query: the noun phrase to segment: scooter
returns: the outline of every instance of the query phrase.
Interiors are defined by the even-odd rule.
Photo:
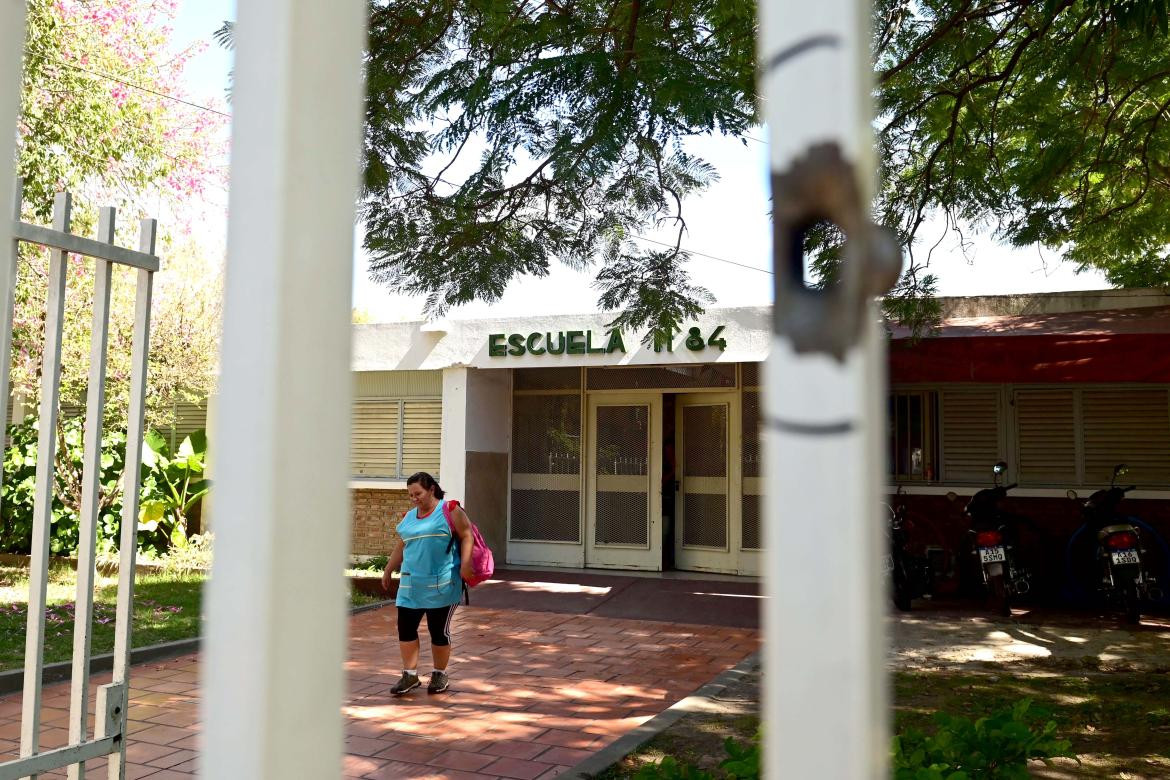
[[[909,533],[911,525],[906,516],[906,506],[899,500],[894,506],[885,505],[890,517],[887,532],[890,553],[885,557],[883,571],[891,580],[891,590],[895,607],[901,611],[910,611],[913,599],[931,596],[932,570],[929,559],[911,553]],[[898,495],[903,493],[899,486]]]
[[[1147,571],[1144,560],[1146,551],[1141,531],[1136,522],[1119,514],[1118,508],[1126,493],[1136,489],[1135,485],[1120,487],[1115,484],[1117,478],[1128,472],[1125,464],[1117,464],[1114,468],[1109,488],[1097,490],[1083,503],[1082,510],[1086,528],[1096,537],[1096,563],[1099,569],[1099,588],[1106,601],[1121,611],[1127,624],[1140,624],[1142,605],[1152,600],[1161,600],[1163,594],[1153,576]],[[1075,499],[1076,491],[1068,490],[1069,497]]]
[[[1014,527],[1016,518],[1004,512],[1000,506],[1008,491],[1016,487],[1016,483],[1003,486],[999,485],[1000,476],[1007,471],[1007,464],[1001,461],[993,466],[994,486],[980,490],[971,498],[965,510],[971,524],[970,532],[973,536],[973,553],[979,560],[991,607],[1002,616],[1011,616],[1012,600],[1031,591],[1030,572],[1017,563],[1017,541]]]

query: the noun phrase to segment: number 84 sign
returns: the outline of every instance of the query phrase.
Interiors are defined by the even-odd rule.
[[[726,339],[721,336],[726,327],[722,325],[715,327],[706,338],[699,327],[690,327],[684,342],[685,347],[692,351],[700,351],[708,347],[716,347],[721,351],[726,350]],[[654,341],[654,352],[662,352],[664,348],[669,352],[674,352],[673,339],[668,339],[656,334]]]

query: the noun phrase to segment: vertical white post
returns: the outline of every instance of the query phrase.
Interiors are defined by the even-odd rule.
[[[882,589],[878,571],[881,529],[878,518],[884,367],[875,311],[864,311],[863,334],[841,359],[817,352],[797,352],[790,337],[775,335],[766,369],[766,498],[765,548],[772,563],[764,567],[765,613],[764,761],[769,778],[832,778],[842,780],[886,777],[887,756]],[[761,40],[759,57],[773,177],[786,171],[815,144],[834,143],[856,172],[864,216],[868,216],[873,168],[870,101],[869,8],[865,0],[822,0],[818,3],[760,2]]]
[[[22,183],[18,180],[10,191],[6,183],[13,172],[11,163],[15,158],[16,129],[21,85],[21,65],[24,40],[26,0],[0,0],[0,193],[12,192],[12,200],[0,203],[0,250],[6,254],[0,265],[0,365],[0,425],[7,425],[9,397],[9,374],[12,338],[13,299],[16,283],[18,248],[12,232],[13,223],[1,215],[5,214],[14,215],[15,221],[20,219]],[[38,694],[40,670],[38,660],[37,677]],[[43,644],[43,622],[39,639]],[[26,663],[26,684],[28,680],[28,671]],[[0,432],[0,442],[5,439]],[[39,734],[39,722],[35,731]]]
[[[149,357],[150,319],[152,300],[153,272],[139,269],[137,277],[131,360],[131,375],[123,481],[123,504],[120,529],[119,552],[119,580],[116,611],[115,642],[111,685],[106,690],[113,690],[115,685],[121,700],[119,704],[120,732],[123,737],[120,750],[109,757],[109,780],[122,780],[125,776],[128,717],[128,680],[133,621],[133,594],[135,575],[145,403]],[[152,219],[142,219],[140,223],[140,252],[155,254],[157,223]],[[106,721],[98,711],[96,737],[112,736],[104,732]]]
[[[45,613],[57,435],[56,429],[61,362],[61,353],[68,253],[54,248],[51,252],[46,307],[45,332],[41,371],[41,391],[38,426],[38,450],[35,478],[34,513],[29,570],[29,590],[22,707],[21,757],[39,753]],[[54,205],[53,228],[62,232],[69,232],[71,214],[71,196],[67,193],[58,193]]]
[[[347,629],[343,575],[348,539],[347,481],[350,398],[351,263],[362,113],[361,61],[365,26],[365,0],[254,0],[239,5],[228,252],[218,418],[213,443],[217,450],[216,557],[209,586],[203,721],[207,730],[200,770],[204,778],[327,778],[341,775],[343,672]]]
[[[21,68],[24,40],[26,0],[0,0],[0,197],[9,191],[8,182],[14,173],[10,165],[15,158],[16,127],[21,85]],[[0,346],[9,345],[0,353],[5,356],[0,376],[4,381],[0,392],[4,397],[0,411],[7,412],[7,399],[8,356],[11,343],[11,312],[0,324],[7,324],[2,338],[7,339]],[[7,301],[10,309],[16,272],[8,273],[8,266],[15,259],[8,255],[0,269],[6,275],[0,278],[0,307]],[[0,219],[0,247],[4,252],[17,251],[10,226],[4,219]],[[12,202],[0,202],[0,214],[15,214],[18,220],[20,215],[20,181],[12,190],[15,194]]]
[[[87,724],[96,534],[98,520],[101,459],[101,444],[104,414],[106,359],[112,268],[112,262],[96,258],[94,274],[94,300],[91,324],[91,344],[83,450],[84,459],[78,553],[69,727],[69,744],[84,742],[87,736]],[[99,217],[98,240],[113,245],[115,232],[115,209],[108,207],[102,209]],[[69,780],[80,780],[85,777],[85,764],[73,764],[68,769]]]
[[[0,246],[4,246],[5,256],[0,267],[0,356],[4,356],[0,361],[0,440],[4,440],[3,432],[8,424],[11,413],[11,400],[10,375],[15,293],[18,277],[19,253],[19,242],[11,238],[8,225],[0,225]],[[23,180],[17,176],[13,187],[12,208],[13,220],[17,221],[21,219]],[[0,177],[8,172],[0,170]],[[4,476],[0,468],[0,479]]]

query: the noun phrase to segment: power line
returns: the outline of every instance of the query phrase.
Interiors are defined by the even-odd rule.
[[[140,91],[151,94],[230,119],[232,115],[210,107],[194,103],[170,94],[136,84],[108,74],[90,70],[76,64],[45,55],[37,55],[57,64],[68,67],[95,77],[103,78]],[[26,48],[25,52],[31,55],[36,53]]]
[[[230,119],[231,115],[160,91],[145,87],[105,73],[97,72],[63,60],[45,56],[50,61],[63,66],[68,67],[95,77],[104,78],[119,84],[167,99]],[[689,255],[697,256],[765,274],[773,275],[773,271],[742,263],[695,250],[679,248]],[[634,233],[631,238],[673,249],[674,245]],[[741,137],[762,144],[766,142],[746,134]],[[33,53],[26,48],[26,53]]]
[[[768,274],[774,275],[773,271],[769,269],[765,269],[712,255],[695,250],[688,249],[680,246],[680,250],[690,255],[694,255],[750,270]],[[646,237],[641,235],[635,234],[632,238],[674,249],[674,245]]]

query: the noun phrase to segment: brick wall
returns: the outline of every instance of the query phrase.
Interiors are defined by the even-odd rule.
[[[390,555],[399,538],[394,530],[401,518],[411,507],[407,492],[403,490],[365,489],[352,490],[352,510],[351,555]]]

